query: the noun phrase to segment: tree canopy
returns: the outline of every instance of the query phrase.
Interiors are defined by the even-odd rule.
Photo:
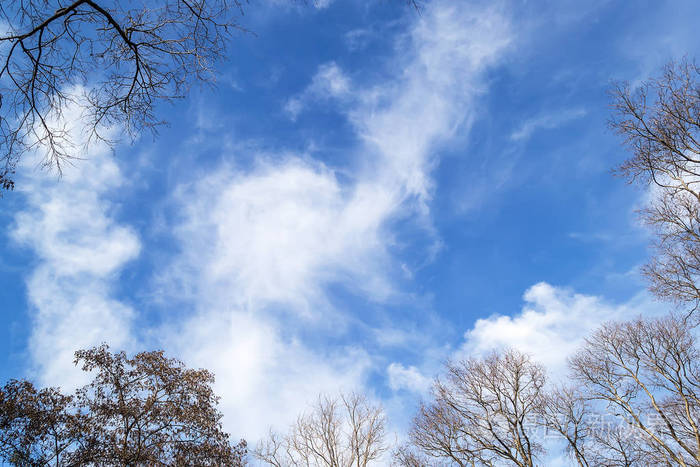
[[[142,352],[130,358],[123,352],[112,353],[106,345],[76,352],[75,363],[94,376],[91,383],[70,395],[63,395],[58,388],[36,389],[29,381],[12,380],[0,390],[0,458],[17,465],[234,465],[244,465],[246,448],[245,440],[233,445],[221,425],[221,414],[217,409],[218,399],[211,388],[214,378],[210,371],[189,369],[180,361],[168,358],[160,351]]]

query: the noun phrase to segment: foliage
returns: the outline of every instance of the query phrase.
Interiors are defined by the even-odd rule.
[[[0,392],[0,456],[9,462],[19,465],[162,465],[243,465],[246,452],[245,441],[232,445],[227,434],[222,431],[220,414],[216,407],[218,399],[212,391],[213,375],[206,370],[187,369],[180,361],[167,358],[159,351],[140,353],[129,359],[124,352],[112,353],[106,345],[76,352],[76,362],[83,370],[94,373],[93,381],[69,397],[54,388],[38,390],[27,381],[10,381]]]

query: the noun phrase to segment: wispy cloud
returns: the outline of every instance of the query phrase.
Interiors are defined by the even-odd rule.
[[[168,332],[160,333],[164,347],[174,354],[184,356],[190,365],[208,368],[216,373],[215,390],[222,398],[220,407],[225,415],[224,422],[227,429],[234,436],[245,436],[248,441],[254,442],[264,436],[271,425],[280,430],[294,419],[319,392],[333,393],[339,390],[351,390],[363,386],[372,364],[370,356],[361,348],[349,346],[332,349],[312,348],[290,333],[285,323],[262,311],[238,310],[220,304],[215,308],[203,310],[195,317],[186,320],[183,326],[176,326]]]
[[[170,268],[170,290],[186,290],[197,311],[196,317],[169,327],[164,339],[190,361],[201,362],[216,372],[229,423],[244,426],[251,439],[263,434],[266,424],[287,423],[319,391],[364,385],[369,371],[377,366],[377,357],[354,348],[334,345],[331,335],[312,342],[303,338],[311,328],[335,335],[342,333],[345,317],[332,307],[328,287],[339,286],[369,301],[382,302],[399,293],[393,276],[405,274],[395,256],[396,241],[395,220],[409,219],[429,230],[429,206],[433,189],[432,174],[439,147],[459,129],[466,131],[474,114],[474,98],[485,89],[483,73],[498,61],[511,42],[508,19],[499,9],[436,2],[418,16],[409,36],[401,38],[399,55],[388,65],[386,81],[360,86],[352,81],[333,63],[321,66],[304,92],[286,105],[293,116],[307,106],[335,98],[341,112],[348,116],[360,143],[346,154],[355,161],[342,176],[333,168],[300,154],[261,155],[252,169],[243,170],[219,167],[217,173],[181,187],[173,202],[182,215],[174,230],[183,252]],[[394,365],[392,382],[415,389],[426,384],[415,379],[411,368]]]
[[[60,183],[42,175],[24,183],[28,206],[17,215],[13,238],[34,251],[39,261],[27,283],[35,323],[29,348],[41,382],[71,386],[77,384],[75,369],[70,372],[73,350],[106,341],[116,348],[131,349],[144,333],[154,337],[170,353],[215,372],[228,428],[253,440],[263,435],[268,424],[280,426],[291,420],[319,392],[364,387],[371,371],[383,372],[387,361],[357,346],[333,343],[333,336],[340,336],[350,317],[332,306],[330,287],[339,286],[369,302],[382,303],[399,293],[394,277],[411,277],[397,256],[397,221],[410,222],[430,231],[430,203],[433,193],[432,171],[438,162],[438,149],[459,129],[466,132],[475,114],[474,99],[484,90],[483,73],[498,61],[511,42],[508,18],[497,8],[435,2],[418,17],[408,36],[401,36],[397,48],[400,52],[387,66],[385,81],[359,87],[333,63],[321,66],[299,99],[299,110],[334,98],[354,129],[359,143],[346,153],[354,162],[343,173],[302,153],[260,154],[253,167],[242,170],[224,165],[194,182],[181,185],[171,201],[180,214],[171,227],[180,252],[169,264],[161,265],[161,292],[166,303],[184,303],[191,312],[176,313],[157,327],[114,296],[113,285],[124,267],[140,255],[141,243],[135,231],[117,220],[110,194],[127,183],[106,147],[96,145],[76,167],[68,167]],[[427,383],[413,367],[396,362],[389,371],[390,386],[424,392]]]
[[[332,4],[334,0],[313,0],[313,5],[318,9],[323,9],[327,8]]]
[[[586,115],[585,109],[568,109],[565,110],[542,114],[531,118],[524,121],[517,130],[512,133],[510,137],[512,141],[519,141],[529,139],[532,134],[539,130],[545,130],[557,128],[571,121],[582,117]]]
[[[358,51],[364,49],[375,35],[376,33],[372,29],[366,28],[358,28],[347,32],[344,36],[345,43],[350,51]]]
[[[508,18],[496,7],[478,8],[472,5],[459,6],[454,4],[436,3],[417,24],[410,37],[410,44],[413,48],[410,59],[398,58],[393,66],[400,78],[369,90],[360,96],[363,105],[351,112],[351,117],[368,151],[382,170],[375,170],[383,179],[379,183],[384,186],[392,186],[404,196],[416,198],[423,206],[430,199],[433,185],[431,173],[438,160],[436,153],[440,143],[447,141],[457,130],[466,131],[475,116],[475,98],[486,89],[483,73],[488,67],[497,63],[511,43],[511,32]]]
[[[320,66],[316,74],[312,79],[310,84],[299,94],[289,99],[285,104],[284,109],[291,119],[295,120],[302,111],[310,105],[315,103],[324,102],[330,99],[342,99],[348,97],[351,91],[351,84],[349,79],[335,63],[331,62]]]
[[[380,300],[390,294],[390,287],[382,271],[387,260],[387,253],[382,231],[388,210],[393,209],[392,200],[374,187],[366,187],[349,194],[339,181],[335,173],[324,165],[299,157],[290,157],[282,161],[259,161],[258,166],[250,172],[222,170],[192,186],[182,187],[177,201],[182,207],[185,220],[176,227],[176,235],[186,247],[172,270],[186,275],[179,278],[198,287],[197,296],[212,296],[230,306],[257,310],[277,303],[303,314],[312,314],[323,298],[323,287],[329,283],[344,282],[354,284],[356,289]],[[186,271],[196,271],[196,277],[190,277]]]
[[[42,383],[72,387],[82,380],[72,364],[73,351],[106,341],[118,347],[127,348],[132,340],[131,332],[132,310],[112,297],[112,286],[122,268],[139,255],[141,245],[138,236],[133,229],[116,221],[113,215],[114,206],[105,195],[124,186],[125,181],[108,148],[98,143],[79,156],[84,159],[65,166],[60,181],[54,173],[34,171],[33,176],[22,180],[18,187],[27,200],[26,207],[17,213],[11,235],[15,242],[32,250],[38,261],[26,283],[33,324],[29,346],[33,368]],[[72,107],[63,116],[80,142],[80,114],[78,108]],[[32,162],[26,159],[27,170],[31,171]]]

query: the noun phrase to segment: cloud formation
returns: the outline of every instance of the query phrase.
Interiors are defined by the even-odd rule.
[[[400,363],[394,362],[387,367],[387,373],[389,381],[389,386],[393,391],[408,390],[423,395],[427,395],[432,385],[432,380],[421,373],[417,367],[411,365],[407,367]]]
[[[21,180],[18,187],[27,200],[26,207],[16,214],[11,236],[16,243],[33,251],[38,262],[27,280],[27,290],[33,324],[28,350],[32,366],[42,384],[58,385],[69,388],[85,381],[73,365],[73,351],[106,341],[118,348],[129,348],[133,338],[131,324],[134,317],[133,311],[112,296],[113,283],[124,266],[140,254],[141,244],[138,235],[132,228],[117,221],[113,213],[116,206],[106,196],[125,185],[125,180],[105,144],[96,143],[80,155],[83,160],[65,166],[60,181],[54,173],[34,171],[33,177]],[[63,116],[72,127],[68,131],[79,132],[80,113],[77,108],[70,108]],[[26,160],[26,169],[32,168],[32,161]]]
[[[183,280],[198,287],[197,296],[211,295],[230,306],[248,309],[259,309],[277,303],[304,314],[310,314],[323,298],[323,285],[334,282],[352,282],[361,291],[381,299],[389,293],[389,286],[380,271],[387,255],[381,232],[387,209],[387,200],[362,191],[349,197],[333,171],[323,165],[297,157],[275,163],[263,161],[252,171],[244,173],[223,171],[203,180],[190,190],[185,190],[180,198],[185,220],[176,230],[178,238],[187,245],[177,267],[196,271],[197,279],[188,277]]]
[[[485,356],[490,352],[512,349],[529,354],[534,361],[546,367],[550,381],[559,382],[567,376],[567,360],[584,344],[584,339],[605,322],[613,320],[631,320],[641,315],[648,316],[663,313],[663,306],[655,302],[645,293],[641,293],[624,303],[609,303],[601,297],[578,293],[571,289],[540,282],[528,288],[523,295],[524,304],[520,311],[511,315],[494,315],[476,320],[473,326],[464,333],[464,341],[457,348],[424,343],[426,347],[422,352],[427,356],[417,365],[406,366],[398,362],[391,363],[386,369],[389,386],[395,393],[412,393],[417,396],[426,397],[432,385],[433,377],[443,372],[442,361]]]
[[[299,114],[309,106],[315,103],[321,103],[333,99],[340,99],[347,98],[351,92],[351,84],[350,80],[334,62],[321,65],[318,69],[310,84],[298,95],[290,98],[285,104],[284,109],[292,120],[296,120]]]
[[[606,321],[631,319],[640,315],[646,315],[659,312],[646,295],[642,294],[623,304],[609,304],[600,297],[576,293],[569,289],[557,287],[541,281],[529,288],[523,295],[525,303],[520,313],[512,316],[496,315],[486,318],[478,319],[470,330],[465,333],[465,342],[457,355],[482,355],[492,350],[511,347],[531,355],[535,361],[543,363],[555,377],[565,375],[567,358],[573,354],[582,344],[585,337]]]
[[[328,289],[338,285],[365,300],[381,303],[399,292],[392,276],[402,272],[395,255],[394,221],[410,218],[424,227],[429,226],[429,203],[433,193],[431,171],[438,162],[437,149],[459,129],[466,132],[474,113],[475,98],[484,89],[483,74],[506,50],[511,40],[508,19],[496,8],[436,2],[427,8],[407,36],[396,45],[401,52],[390,64],[386,81],[363,86],[356,85],[334,63],[322,65],[305,91],[286,106],[294,114],[320,99],[337,98],[356,131],[358,146],[347,153],[354,160],[351,173],[342,173],[303,154],[259,155],[255,166],[246,170],[219,167],[216,173],[182,187],[174,202],[182,215],[174,231],[183,252],[170,269],[171,290],[185,290],[197,311],[197,316],[169,329],[165,341],[191,362],[206,365],[216,373],[228,421],[234,433],[240,425],[253,440],[264,433],[266,424],[287,424],[318,392],[363,386],[377,359],[358,348],[333,344],[332,336],[342,332],[347,316],[332,307]],[[394,365],[392,384],[424,388],[426,383],[411,378],[413,369]],[[320,343],[305,339],[309,329],[324,330]]]
[[[117,220],[110,194],[127,183],[106,146],[95,144],[82,162],[67,168],[59,184],[46,173],[23,183],[28,206],[16,215],[13,240],[33,250],[40,261],[26,282],[34,319],[29,353],[41,383],[73,387],[84,381],[72,365],[72,352],[105,341],[119,350],[143,346],[143,335],[135,335],[135,328],[142,328],[170,353],[215,372],[228,428],[253,440],[265,433],[267,426],[288,423],[317,393],[364,387],[370,372],[377,370],[378,358],[357,346],[332,344],[332,334],[342,333],[347,316],[332,307],[327,288],[338,284],[366,300],[382,303],[398,292],[392,276],[404,273],[395,256],[394,221],[411,217],[424,227],[428,226],[433,184],[431,173],[438,161],[437,151],[459,129],[466,132],[475,113],[474,100],[484,90],[483,73],[496,63],[511,41],[508,19],[496,9],[435,3],[417,19],[409,35],[396,43],[401,52],[388,64],[386,81],[357,87],[336,63],[322,64],[304,92],[288,102],[287,109],[294,116],[306,107],[335,98],[357,133],[358,145],[347,154],[355,160],[350,176],[302,154],[260,155],[252,168],[241,170],[226,166],[192,184],[182,185],[173,199],[181,214],[172,230],[181,250],[164,276],[162,292],[187,301],[191,310],[157,328],[113,295],[113,287],[123,268],[140,255],[141,243],[135,230]],[[388,385],[395,390],[426,392],[430,382],[415,367],[393,362],[388,369]],[[306,341],[302,328],[335,329],[323,343]]]
[[[584,117],[587,112],[583,109],[569,109],[565,110],[539,115],[526,120],[511,134],[510,139],[514,141],[527,140],[535,132],[539,130],[544,130],[553,129],[565,124],[572,120]]]

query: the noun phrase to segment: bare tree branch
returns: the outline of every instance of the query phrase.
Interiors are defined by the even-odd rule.
[[[628,431],[627,436],[597,437],[591,441],[603,447],[617,460],[617,465],[641,465],[636,461],[643,459],[644,465],[700,465],[700,351],[696,344],[694,332],[681,317],[671,315],[657,319],[638,319],[630,322],[606,324],[586,340],[586,344],[570,361],[575,380],[580,383],[583,396],[590,401],[603,403],[611,413],[623,421]]]
[[[522,467],[533,467],[538,455],[543,452],[541,444],[535,435],[537,414],[545,380],[544,369],[531,361],[527,356],[516,351],[508,351],[503,354],[494,353],[483,359],[468,359],[447,364],[445,380],[436,380],[432,402],[422,406],[414,421],[410,434],[410,445],[431,459],[430,465],[435,461],[449,465],[468,466],[482,465],[491,466],[506,463]],[[403,465],[414,465],[423,463],[410,447],[398,451],[397,461]]]
[[[384,441],[385,435],[385,417],[382,407],[371,405],[365,396],[355,393],[349,393],[335,398],[320,396],[310,412],[301,415],[286,435],[280,435],[272,431],[266,439],[262,441],[254,452],[254,457],[267,464],[276,467],[301,466],[352,467],[367,467],[378,461],[387,449]]]
[[[654,199],[648,207],[640,212],[642,219],[656,231],[656,255],[643,271],[651,282],[651,290],[658,296],[681,305],[689,305],[693,312],[700,304],[700,289],[698,285],[700,273],[700,69],[694,62],[686,61],[668,63],[660,78],[649,80],[634,91],[628,83],[618,83],[611,91],[614,113],[609,125],[623,138],[633,155],[619,167],[618,172],[632,181],[638,180],[656,187]]]
[[[162,122],[156,116],[155,107],[161,102],[184,97],[193,82],[213,83],[213,64],[224,58],[225,46],[234,30],[244,30],[236,19],[242,12],[240,0],[164,0],[160,2],[104,0],[23,0],[0,3],[0,22],[9,28],[0,35],[0,166],[0,189],[12,189],[16,164],[25,153],[36,149],[45,152],[44,165],[61,170],[62,163],[74,157],[77,143],[66,129],[64,111],[70,102],[80,100],[83,105],[88,144],[96,139],[111,143],[105,129],[118,123],[132,139],[144,129],[154,131]]]

